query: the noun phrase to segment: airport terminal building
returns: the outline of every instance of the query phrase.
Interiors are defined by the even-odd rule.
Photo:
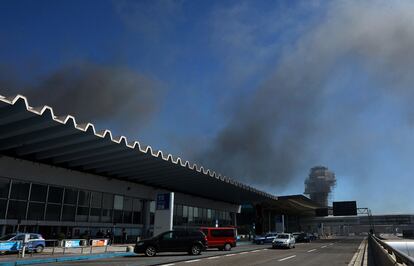
[[[245,218],[240,216],[241,206],[254,206],[252,218],[245,223],[257,225],[256,230],[271,231],[276,229],[275,215],[290,216],[290,226],[294,227],[298,217],[304,214],[312,215],[318,206],[303,196],[277,197],[190,163],[147,147],[141,147],[138,142],[128,142],[125,137],[114,137],[109,130],[97,131],[92,124],[78,124],[73,116],[58,117],[50,107],[32,108],[24,96],[19,96],[8,98],[0,96],[0,229],[2,234],[18,231],[42,233],[46,238],[53,238],[62,233],[67,237],[79,237],[83,234],[94,236],[99,231],[111,230],[119,238],[123,232],[127,234],[129,240],[134,241],[137,236],[150,236],[159,224],[167,223],[174,227],[197,227],[202,225],[217,226],[239,226],[238,219],[244,222]],[[169,212],[159,204],[160,195],[168,195]]]

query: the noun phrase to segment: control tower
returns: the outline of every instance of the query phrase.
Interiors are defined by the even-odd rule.
[[[309,195],[310,199],[316,202],[320,205],[324,207],[328,207],[328,201],[331,195],[332,191],[336,184],[336,179],[335,174],[331,171],[329,171],[327,167],[321,166],[316,166],[310,169],[309,177],[305,181],[305,189],[304,194]]]

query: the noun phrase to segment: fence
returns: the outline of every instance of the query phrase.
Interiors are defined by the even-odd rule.
[[[95,250],[98,253],[105,253],[109,251],[116,252],[125,251],[125,247],[119,246],[112,248],[112,250],[108,250],[108,248],[111,240],[103,238],[97,239],[67,239],[59,240],[55,239],[43,240],[30,240],[26,243],[20,240],[12,241],[0,241],[0,254],[11,253],[17,253],[17,257],[24,257],[26,254],[32,256],[36,254],[44,254],[46,253],[50,255],[71,253],[74,254],[82,254],[87,253],[92,254]],[[42,247],[42,253],[36,253],[35,251],[37,246],[41,245]]]

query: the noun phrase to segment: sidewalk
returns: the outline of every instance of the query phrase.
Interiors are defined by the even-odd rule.
[[[127,248],[132,246],[133,244],[129,245],[115,245],[104,247],[100,247],[68,248],[55,247],[55,248],[50,247],[46,247],[42,253],[26,253],[24,258],[20,258],[17,253],[2,255],[0,255],[0,266],[19,265],[24,265],[44,263],[49,263],[66,261],[83,260],[103,258],[109,258],[113,257],[134,255],[134,252],[127,252]]]
[[[72,254],[70,255],[61,255],[63,254],[53,256],[51,255],[45,255],[37,257],[32,257],[18,258],[14,257],[7,260],[0,260],[0,266],[28,265],[39,264],[52,263],[69,261],[88,260],[101,259],[117,257],[135,256],[135,253],[131,252],[108,252],[106,253],[87,254],[79,255]]]

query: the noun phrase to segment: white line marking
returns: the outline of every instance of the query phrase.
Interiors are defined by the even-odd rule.
[[[328,245],[331,246],[335,243],[331,243],[331,244]]]
[[[224,256],[228,257],[233,256],[238,254],[228,254]]]
[[[216,259],[221,258],[219,256],[216,256],[212,257],[206,258],[210,260],[211,259]]]
[[[242,252],[238,254],[248,254],[250,252],[245,251],[247,252]]]
[[[176,264],[174,263],[170,263],[172,264],[164,264],[159,266],[172,266]]]
[[[290,259],[296,257],[296,255],[294,255],[284,258],[278,260],[278,261],[282,261]]]
[[[254,251],[249,251],[253,253],[261,251],[262,250],[252,250]]]
[[[184,263],[188,263],[197,262],[201,260],[202,259],[194,259],[196,260],[184,261]]]
[[[307,251],[308,253],[316,251],[318,249],[312,249]]]
[[[328,246],[324,245],[326,246],[321,246],[321,248],[326,248]]]

